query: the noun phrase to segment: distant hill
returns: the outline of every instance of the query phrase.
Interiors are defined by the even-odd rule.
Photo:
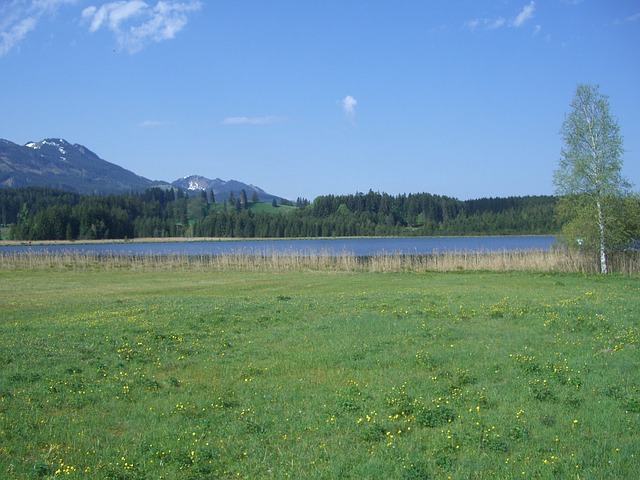
[[[216,202],[221,202],[228,199],[232,191],[235,198],[239,198],[243,189],[245,191],[248,200],[251,201],[254,192],[256,193],[259,201],[264,202],[272,201],[274,199],[281,200],[281,198],[266,192],[262,189],[256,186],[247,184],[234,180],[225,181],[218,178],[212,180],[202,176],[196,175],[192,175],[177,180],[171,183],[172,186],[186,191],[204,191],[208,194],[213,190]]]
[[[231,191],[238,199],[244,189],[250,201],[255,190],[260,201],[269,201],[282,198],[266,192],[258,187],[233,180],[225,181],[218,178],[212,180],[196,175],[188,176],[171,183],[163,181],[153,181],[138,175],[122,167],[104,160],[87,148],[79,144],[72,144],[63,139],[48,138],[40,141],[19,145],[7,140],[0,139],[0,187],[8,188],[13,187],[46,186],[86,194],[115,194],[142,191],[152,187],[168,188],[173,187],[188,191],[204,190],[209,194],[212,190],[216,196],[216,202],[228,199]]]
[[[62,139],[50,139],[34,142],[30,142],[22,146],[6,140],[0,140],[0,186],[8,187],[47,186],[87,194],[123,193],[142,190],[167,183],[151,181],[119,166],[101,159],[94,153],[82,145],[70,143]]]

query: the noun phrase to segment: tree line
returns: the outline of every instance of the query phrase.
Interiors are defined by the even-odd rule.
[[[177,189],[152,188],[140,193],[99,196],[90,196],[44,187],[0,189],[1,220],[10,238],[16,240],[52,240],[127,239],[149,237],[211,237],[268,238],[291,237],[475,235],[526,234],[550,234],[558,232],[560,228],[555,211],[557,198],[550,196],[534,196],[482,199],[462,201],[454,198],[424,193],[393,196],[372,191],[347,195],[329,195],[317,197],[312,203],[299,197],[296,202],[272,203],[259,203],[254,195],[249,201],[245,192],[220,201],[210,193],[187,194]]]

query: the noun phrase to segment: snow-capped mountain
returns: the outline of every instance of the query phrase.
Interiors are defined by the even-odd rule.
[[[208,195],[213,190],[217,201],[221,202],[228,199],[231,192],[239,199],[243,189],[250,201],[255,193],[260,201],[269,201],[282,198],[267,193],[259,187],[234,180],[225,181],[218,178],[211,180],[203,176],[193,175],[177,180],[171,184],[164,181],[153,181],[138,175],[117,165],[104,160],[87,148],[79,144],[72,144],[63,139],[55,138],[48,138],[43,140],[19,145],[7,140],[0,139],[0,187],[45,186],[87,194],[123,193],[141,191],[156,186],[163,188],[179,188],[186,191],[206,191]]]
[[[0,140],[0,187],[46,186],[89,194],[122,193],[141,190],[166,183],[151,181],[119,166],[101,159],[94,153],[80,144],[72,144],[63,139],[48,138],[37,142],[29,142],[22,146],[6,140]]]
[[[212,180],[199,175],[191,175],[177,180],[171,183],[173,187],[188,191],[194,192],[205,191],[208,195],[212,190],[218,203],[228,199],[232,192],[235,198],[240,198],[241,192],[244,190],[249,200],[251,200],[255,191],[259,201],[263,202],[281,198],[268,193],[259,187],[234,180],[225,181],[218,178]]]

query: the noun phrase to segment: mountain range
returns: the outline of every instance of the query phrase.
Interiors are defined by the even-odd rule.
[[[232,192],[237,199],[244,190],[250,200],[256,192],[259,201],[283,200],[282,198],[268,193],[259,187],[234,180],[225,181],[218,178],[212,180],[199,175],[191,175],[171,182],[150,180],[115,164],[102,159],[92,151],[80,144],[72,144],[63,139],[48,138],[37,142],[29,142],[24,145],[19,145],[7,140],[0,139],[0,188],[36,186],[44,186],[87,194],[117,194],[143,191],[151,187],[174,188],[186,191],[213,191],[218,202],[227,199]]]

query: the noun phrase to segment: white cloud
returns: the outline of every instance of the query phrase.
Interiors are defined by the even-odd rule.
[[[81,13],[83,20],[89,24],[89,31],[94,32],[104,28],[110,31],[114,34],[119,47],[132,53],[138,52],[150,44],[172,39],[187,25],[189,15],[201,9],[204,3],[199,0],[159,0],[154,6],[142,0],[116,0],[96,6],[92,5],[83,9]],[[19,45],[29,33],[36,29],[40,21],[53,15],[61,6],[78,4],[81,0],[0,0],[0,56],[5,55]]]
[[[624,25],[630,23],[634,23],[640,21],[640,12],[637,13],[626,17],[622,19],[618,19],[613,21],[612,24],[615,26],[619,26]]]
[[[137,124],[138,127],[143,128],[157,127],[167,125],[169,125],[171,122],[162,121],[158,120],[145,120]]]
[[[98,8],[94,6],[90,6],[84,9],[82,13],[83,18],[91,21],[89,31],[94,32],[105,26],[114,32],[120,29],[121,23],[134,16],[142,10],[149,7],[145,2],[138,0],[132,1],[123,1],[107,3]]]
[[[510,24],[515,27],[520,27],[534,16],[535,6],[535,1],[531,1],[528,5],[526,5],[520,13],[516,17]]]
[[[341,102],[344,113],[348,119],[353,119],[356,113],[355,108],[358,102],[353,96],[347,95]]]
[[[499,17],[495,19],[483,18],[485,19],[475,19],[465,22],[466,27],[473,31],[480,27],[491,30],[499,28],[505,25],[507,21],[504,17]]]
[[[639,12],[635,14],[627,17],[623,20],[619,20],[615,22],[614,23],[614,24],[619,25],[626,23],[634,23],[640,20],[640,12]]]
[[[625,19],[629,22],[635,22],[639,20],[640,20],[640,12],[626,18],[628,19]]]
[[[280,123],[284,120],[280,117],[276,116],[268,116],[252,117],[240,116],[238,117],[228,117],[224,119],[221,123],[231,125],[266,125],[271,124]]]
[[[31,31],[35,28],[37,21],[34,17],[27,17],[16,22],[1,31],[0,32],[0,57],[6,54],[11,50]]]
[[[496,19],[491,21],[487,21],[486,25],[488,29],[494,29],[502,27],[506,22],[506,20],[504,17],[500,17]]]
[[[43,16],[54,14],[59,6],[75,4],[78,0],[11,0],[0,5],[0,56],[3,56],[18,46],[23,39],[32,31],[36,28],[38,23]]]
[[[25,3],[30,3],[32,9],[44,13],[49,13],[55,10],[58,6],[65,5],[72,5],[78,3],[78,0],[34,0]]]
[[[475,19],[465,22],[465,26],[469,28],[469,29],[473,31],[478,28],[481,24],[481,20],[479,19]]]
[[[188,14],[202,9],[202,2],[193,0],[184,2],[170,1],[160,1],[153,7],[141,0],[122,0],[106,3],[99,7],[89,6],[83,10],[82,17],[89,22],[89,31],[95,32],[103,28],[110,30],[115,36],[119,47],[131,53],[138,52],[150,44],[172,39],[188,24]]]
[[[475,18],[464,23],[466,27],[473,31],[481,27],[488,30],[497,29],[505,26],[509,26],[518,28],[522,26],[534,16],[535,6],[535,1],[531,1],[528,5],[525,5],[520,13],[516,17],[509,21],[505,17],[489,18]],[[537,33],[541,27],[537,25],[535,33]]]

